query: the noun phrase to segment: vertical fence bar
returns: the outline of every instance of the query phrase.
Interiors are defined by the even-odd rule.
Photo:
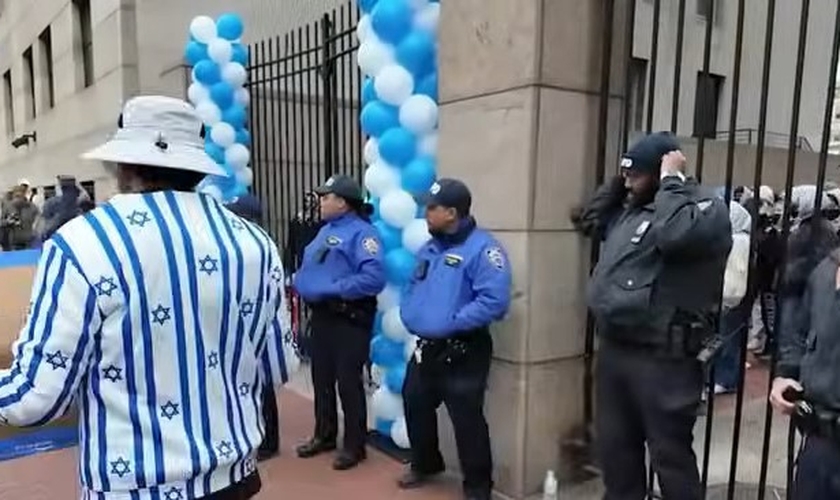
[[[713,430],[715,401],[714,394],[714,384],[715,372],[714,363],[709,364],[706,383],[707,391],[706,409],[705,434],[703,453],[703,459],[701,471],[701,482],[702,498],[706,498],[706,493],[708,485],[711,445],[711,438]]]
[[[829,66],[829,75],[823,119],[823,124],[818,164],[817,190],[816,192],[814,212],[816,217],[821,213],[823,193],[824,189],[829,142],[831,133],[831,128],[834,105],[835,91],[837,78],[838,56],[838,49],[840,49],[840,0],[836,5],[835,24],[831,57],[831,62]]]
[[[261,110],[261,106],[259,106],[260,93],[258,89],[259,85],[259,63],[254,51],[258,44],[248,46],[248,79],[246,85],[250,93],[251,99],[251,105],[249,108],[249,122],[251,126],[251,130],[254,135],[263,131],[263,125],[259,119]],[[265,196],[262,179],[264,169],[261,164],[263,161],[260,154],[258,141],[254,141],[251,150],[251,166],[254,174],[251,189],[259,198],[263,204],[269,203]]]
[[[285,149],[280,165],[282,176],[284,180],[284,192],[286,199],[285,204],[289,218],[285,223],[284,233],[288,234],[288,244],[291,250],[288,254],[290,262],[284,264],[291,269],[297,269],[297,236],[292,233],[296,217],[296,204],[300,200],[293,200],[291,196],[293,181],[290,176],[293,145],[292,126],[290,120],[290,109],[288,101],[289,95],[289,68],[290,38],[287,33],[284,37],[284,48],[280,70],[282,77],[280,83],[280,93],[277,98],[283,125],[283,141]],[[277,41],[279,45],[279,36]]]
[[[334,169],[333,156],[333,126],[332,122],[333,116],[332,108],[331,61],[331,52],[330,50],[332,29],[330,17],[326,14],[322,17],[322,60],[321,73],[323,89],[324,141],[324,156],[326,176],[331,176]]]
[[[706,30],[705,32],[702,77],[704,87],[702,95],[706,96],[710,77],[711,48],[715,11],[715,2],[713,1],[706,4],[709,6],[706,15]],[[707,131],[704,129],[697,131],[699,135],[698,139],[696,165],[696,177],[698,182],[702,182],[704,161],[705,143]],[[706,106],[701,106],[700,113],[700,125],[705,128],[707,111]]]
[[[263,99],[256,104],[263,109],[260,118],[260,133],[264,135],[260,140],[265,146],[252,148],[255,150],[260,149],[265,177],[265,196],[267,201],[263,201],[263,211],[266,215],[267,229],[270,235],[275,241],[282,240],[282,236],[277,233],[278,217],[278,195],[277,188],[274,182],[277,167],[276,158],[277,131],[274,122],[268,117],[272,107],[273,97],[272,89],[273,82],[269,75],[270,69],[274,62],[271,40],[267,40],[268,50],[268,57],[265,50],[266,41],[264,40],[259,43],[263,48],[263,55],[260,67],[259,80],[260,93]]]
[[[317,48],[314,54],[314,61],[312,71],[315,78],[315,87],[316,111],[313,116],[315,133],[314,142],[315,155],[313,159],[319,174],[325,167],[326,161],[326,157],[322,143],[322,139],[324,135],[325,124],[323,124],[325,100],[325,88],[323,84],[323,48],[326,41],[324,33],[323,20],[317,22],[318,30],[314,29],[315,23],[313,26],[315,43],[313,48]]]
[[[281,138],[283,133],[281,121],[278,117],[277,107],[281,104],[282,92],[279,77],[279,59],[281,55],[278,37],[268,40],[270,63],[268,70],[268,76],[270,83],[267,87],[268,107],[268,119],[274,132],[272,140],[272,188],[275,194],[274,199],[275,204],[274,211],[275,217],[272,227],[274,239],[282,242],[282,248],[286,248],[289,243],[289,239],[284,230],[284,224],[290,220],[287,213],[284,209],[288,197],[283,188],[285,178],[282,174],[283,162],[283,142]]]
[[[317,25],[307,24],[305,28],[305,40],[306,52],[304,65],[306,86],[305,97],[307,104],[305,145],[307,152],[307,160],[305,167],[309,175],[307,191],[320,183],[320,176],[315,175],[319,167],[314,142],[314,117],[318,115],[317,74],[317,40],[313,40],[312,32],[317,32]],[[307,195],[302,193],[305,200]]]
[[[307,179],[307,170],[306,166],[307,160],[305,141],[306,100],[304,83],[305,61],[306,52],[309,48],[304,45],[304,26],[300,26],[295,31],[296,45],[298,49],[295,53],[296,68],[295,75],[295,105],[296,113],[299,119],[295,123],[296,146],[299,153],[296,164],[296,176],[299,180],[296,195],[301,196],[305,201],[306,195],[314,186]]]
[[[348,88],[346,64],[344,62],[344,53],[347,45],[345,29],[347,20],[346,16],[346,12],[348,5],[344,4],[339,7],[338,14],[338,20],[336,33],[338,49],[335,62],[337,69],[337,108],[339,111],[339,131],[338,135],[340,139],[340,166],[344,175],[351,175],[350,168],[351,168],[349,154],[348,156],[350,145],[347,133],[348,119],[348,112],[352,112],[349,106],[349,101],[346,94]]]
[[[336,57],[338,46],[336,35],[338,31],[336,28],[336,22],[337,18],[335,9],[333,9],[330,18],[330,22],[329,62],[330,74],[329,72],[331,93],[330,95],[333,145],[331,149],[333,155],[332,164],[335,172],[339,167],[339,143],[340,125],[339,121],[341,117],[339,108],[340,104],[340,90],[338,87],[338,74]]]
[[[358,117],[361,111],[361,98],[360,71],[354,64],[353,54],[357,51],[358,47],[352,31],[349,31],[351,49],[351,53],[346,55],[350,71],[350,97],[352,105],[349,123],[351,126],[351,143],[353,147],[352,154],[355,170],[355,176],[360,183],[363,184],[362,140],[359,128],[359,121]],[[349,7],[351,14],[351,20],[349,28],[357,25],[359,17],[359,10],[355,3],[350,3]]]
[[[653,25],[650,61],[650,74],[649,79],[648,102],[646,129],[646,133],[652,133],[653,121],[655,105],[655,95],[658,60],[659,32],[660,30],[661,0],[654,0]]]
[[[788,157],[785,186],[785,196],[781,239],[786,242],[790,233],[791,219],[790,215],[792,190],[797,152],[797,143],[799,126],[803,76],[806,51],[808,24],[810,9],[810,0],[802,0],[800,23],[791,118],[791,126],[788,145]],[[758,500],[763,500],[766,492],[766,485],[773,411],[768,399],[765,405],[765,432],[762,450],[760,470]],[[769,395],[775,375],[775,367],[778,354],[779,341],[776,341],[772,352],[768,390]],[[783,276],[787,266],[788,254],[787,245],[782,245],[781,265],[779,273]],[[777,313],[774,319],[774,330],[778,335],[781,319],[781,311],[777,305]],[[790,483],[786,487],[790,491]]]
[[[670,129],[673,134],[676,134],[679,120],[679,109],[681,82],[685,24],[686,10],[686,0],[679,0],[678,13],[678,20],[675,61],[673,91],[672,100],[671,125]]]
[[[288,64],[285,99],[284,104],[288,109],[287,113],[290,121],[289,145],[290,151],[287,167],[287,175],[291,181],[290,184],[291,190],[290,195],[294,197],[297,209],[301,205],[303,200],[300,198],[301,188],[301,181],[297,173],[297,163],[299,160],[298,148],[299,142],[298,138],[299,130],[296,101],[297,97],[295,74],[298,68],[296,53],[298,49],[294,32],[294,30],[288,34],[287,48],[287,56]],[[299,260],[299,255],[296,259],[295,267],[297,267]],[[296,254],[299,249],[296,241]]]
[[[630,113],[634,101],[633,96],[630,95],[632,91],[632,74],[630,70],[630,66],[633,60],[634,48],[634,38],[636,11],[636,0],[629,0],[629,7],[628,17],[625,29],[625,50],[624,57],[626,66],[624,86],[624,101],[622,109],[622,135],[618,153],[621,154],[627,150],[629,141],[631,120]]]

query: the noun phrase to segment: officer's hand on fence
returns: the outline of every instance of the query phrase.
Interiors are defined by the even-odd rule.
[[[679,173],[684,173],[686,164],[686,159],[682,152],[678,151],[672,151],[664,156],[663,156],[661,164],[661,174],[665,176],[668,175],[676,175]]]
[[[774,379],[769,399],[772,406],[779,412],[786,415],[792,414],[795,409],[795,401],[790,400],[785,396],[791,391],[802,393],[803,388],[796,380],[780,377]]]

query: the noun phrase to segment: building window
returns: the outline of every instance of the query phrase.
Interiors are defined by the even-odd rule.
[[[55,91],[54,74],[53,57],[51,33],[50,27],[47,27],[39,37],[41,60],[40,64],[41,72],[45,78],[42,101],[51,109],[55,106]]]
[[[3,75],[4,96],[6,133],[10,136],[14,134],[15,130],[14,101],[11,70],[7,70]]]
[[[92,25],[90,4],[90,0],[73,0],[74,21],[75,35],[75,44],[76,61],[82,63],[77,68],[77,73],[84,88],[91,86],[94,81],[93,50],[92,43]]]
[[[80,183],[81,186],[88,195],[91,201],[96,201],[95,190],[95,181],[84,181]]]
[[[637,58],[631,58],[628,69],[630,81],[630,86],[628,99],[629,127],[631,132],[643,130],[645,103],[645,99],[647,88],[648,60]]]
[[[35,89],[35,82],[33,58],[33,51],[31,45],[23,54],[24,85],[25,111],[27,120],[31,120],[35,118],[36,114]]]
[[[722,89],[724,82],[724,77],[719,75],[711,74],[706,75],[702,72],[698,72],[695,101],[694,118],[694,137],[701,137],[715,139],[717,135],[717,125]]]

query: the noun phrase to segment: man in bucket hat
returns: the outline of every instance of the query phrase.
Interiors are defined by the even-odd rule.
[[[42,425],[64,414],[74,397],[80,404],[80,477],[83,498],[120,499],[182,498],[241,499],[253,497],[262,487],[254,459],[263,436],[260,396],[262,385],[286,381],[284,338],[288,328],[282,291],[283,271],[277,248],[261,229],[226,210],[218,201],[193,190],[205,175],[224,173],[203,150],[203,127],[193,108],[183,101],[162,97],[138,97],[126,103],[115,137],[83,158],[107,162],[122,192],[107,203],[63,225],[44,245],[32,293],[31,311],[16,346],[13,368],[0,372],[0,423],[21,426]]]

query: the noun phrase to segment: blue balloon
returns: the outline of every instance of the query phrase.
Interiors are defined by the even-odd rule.
[[[413,74],[415,78],[424,76],[434,69],[436,59],[435,48],[435,39],[432,35],[424,31],[416,30],[405,37],[396,49],[396,58],[399,63]]]
[[[358,4],[361,10],[366,13],[370,13],[377,4],[378,0],[358,0]]]
[[[209,86],[213,85],[221,80],[221,74],[219,66],[210,60],[202,60],[195,65],[194,68],[195,77],[199,82]]]
[[[375,364],[384,367],[388,367],[405,364],[404,353],[404,348],[402,343],[396,342],[383,335],[377,335],[371,340],[370,349],[370,359]]]
[[[368,202],[372,208],[371,220],[374,222],[381,220],[381,216],[379,206],[380,208],[380,202],[379,198],[371,198]]]
[[[379,139],[379,153],[381,158],[391,165],[398,167],[403,167],[415,157],[417,148],[417,142],[415,137],[411,132],[404,128],[400,127],[393,127],[385,132]]]
[[[386,131],[399,125],[399,112],[397,108],[386,104],[380,101],[373,101],[366,105],[362,110],[360,120],[363,131],[368,135],[376,137],[380,137]]]
[[[366,106],[367,104],[376,100],[377,98],[374,85],[374,81],[371,77],[366,77],[363,84],[362,89],[362,107]]]
[[[397,394],[401,394],[406,375],[406,364],[401,364],[390,367],[385,374],[385,384],[389,391]]]
[[[243,145],[247,147],[251,145],[251,134],[247,129],[241,128],[236,132],[236,142]]]
[[[224,164],[225,160],[225,150],[210,140],[205,143],[205,151],[215,162],[220,164]]]
[[[207,45],[192,40],[187,43],[185,50],[185,58],[190,65],[194,66],[201,61],[209,58]]]
[[[415,93],[425,95],[430,97],[437,102],[438,100],[438,77],[437,72],[433,72],[422,79],[416,87],[415,89]]]
[[[376,418],[374,427],[376,432],[390,439],[391,432],[391,428],[394,422],[393,420],[388,420],[380,418]]]
[[[212,86],[210,89],[210,96],[214,103],[222,110],[226,109],[233,104],[235,91],[232,85],[224,81],[220,81]]]
[[[244,127],[247,121],[247,114],[244,107],[237,104],[238,105],[233,105],[223,111],[222,116],[223,121],[231,125],[235,129],[239,129]]]
[[[247,67],[249,59],[249,55],[247,47],[242,44],[238,43],[234,43],[232,46],[233,50],[232,61],[243,65]]]
[[[220,16],[216,23],[218,36],[224,39],[231,41],[239,39],[242,35],[244,31],[244,24],[242,19],[238,14],[228,13]]]
[[[410,162],[402,171],[401,180],[403,189],[411,194],[416,196],[424,193],[428,191],[436,179],[436,163],[434,159],[430,157],[419,157]]]
[[[384,41],[396,45],[411,31],[413,15],[412,9],[407,0],[379,0],[371,13],[372,27],[377,36]]]
[[[373,224],[377,231],[381,240],[386,253],[391,250],[398,248],[402,245],[402,237],[401,230],[391,227],[382,220],[378,220]]]
[[[415,256],[403,247],[389,251],[385,256],[385,265],[386,275],[388,282],[400,286],[406,284],[410,279],[414,271],[416,263]]]

